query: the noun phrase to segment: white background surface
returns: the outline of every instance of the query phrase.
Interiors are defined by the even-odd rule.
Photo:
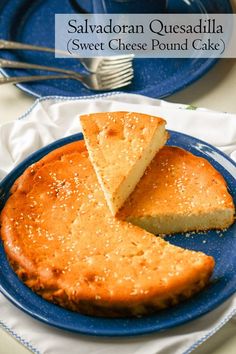
[[[221,111],[226,111],[232,113],[236,113],[236,59],[225,59],[218,62],[211,71],[195,83],[186,89],[174,95],[167,98],[168,101],[195,105]],[[5,86],[0,86],[0,124],[13,120],[21,115],[31,106],[35,99],[23,93],[15,87],[10,84]],[[236,322],[231,321],[205,343],[193,352],[196,354],[236,354]],[[0,328],[0,354],[25,354],[30,352]],[[236,6],[236,0],[232,1]]]

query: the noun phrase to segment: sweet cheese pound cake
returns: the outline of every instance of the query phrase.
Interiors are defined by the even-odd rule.
[[[11,194],[1,214],[1,234],[6,252],[12,267],[25,284],[46,299],[69,309],[96,316],[117,316],[142,315],[178,303],[181,299],[190,297],[206,285],[214,268],[214,259],[202,253],[186,250],[172,245],[160,238],[155,236],[128,222],[119,220],[112,216],[105,200],[104,195],[89,159],[85,144],[81,141],[67,145],[52,152],[35,164],[29,167],[12,187]]]
[[[99,181],[104,192],[107,203],[114,216],[118,210],[123,204],[129,195],[133,190],[156,153],[165,143],[167,139],[167,133],[164,128],[166,123],[163,119],[139,113],[121,112],[111,112],[107,113],[98,113],[81,116],[80,119],[85,140],[89,155]]]
[[[227,185],[223,178],[208,161],[182,149],[177,147],[165,146],[155,157],[146,171],[143,177],[121,211],[119,216],[155,234],[169,234],[179,232],[198,230],[221,229],[228,227],[233,223],[235,210],[233,201],[231,196],[227,190]]]

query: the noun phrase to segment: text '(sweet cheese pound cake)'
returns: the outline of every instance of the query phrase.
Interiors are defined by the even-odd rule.
[[[223,229],[229,227],[234,221],[235,208],[232,198],[227,189],[226,183],[224,179],[216,169],[206,160],[196,156],[178,147],[165,146],[155,157],[147,169],[144,175],[120,212],[119,217],[127,220],[155,234],[168,234],[180,232],[200,230],[219,229]]]
[[[133,190],[143,174],[145,170],[157,152],[165,143],[168,135],[165,129],[166,122],[163,119],[139,113],[123,112],[110,112],[106,113],[98,113],[81,116],[80,119],[84,136],[90,159],[92,163],[102,188],[104,192],[107,203],[114,216]]]
[[[11,194],[1,214],[1,236],[11,265],[20,278],[32,289],[46,299],[69,309],[96,316],[117,316],[142,315],[178,303],[180,299],[187,298],[203,288],[207,283],[212,273],[214,265],[213,258],[202,253],[186,250],[172,245],[132,224],[113,217],[105,200],[104,195],[88,157],[88,153],[82,141],[67,145],[52,152],[35,164],[29,167],[12,187]]]

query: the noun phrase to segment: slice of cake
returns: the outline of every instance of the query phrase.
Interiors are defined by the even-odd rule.
[[[15,271],[25,284],[44,298],[66,308],[95,316],[132,316],[147,314],[177,303],[183,298],[187,298],[203,288],[208,282],[213,270],[214,264],[213,258],[202,253],[183,249],[172,245],[132,224],[113,217],[108,207],[102,190],[90,161],[83,141],[67,145],[52,152],[26,170],[13,186],[10,196],[1,214],[1,235],[8,258]]]
[[[167,133],[164,128],[166,123],[163,119],[139,113],[121,112],[112,112],[110,113],[99,113],[81,116],[80,119],[84,136],[90,159],[92,163],[102,188],[104,192],[107,203],[114,216],[133,190],[143,174],[145,170],[157,152],[165,143],[167,139]]]
[[[232,198],[227,189],[226,183],[224,179],[216,169],[206,160],[196,156],[180,148],[176,147],[165,146],[155,157],[147,169],[144,175],[120,212],[119,216],[155,234],[168,234],[172,233],[196,230],[221,229],[227,228],[233,223],[234,219],[235,208]]]

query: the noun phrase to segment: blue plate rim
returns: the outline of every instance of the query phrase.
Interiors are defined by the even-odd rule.
[[[148,334],[172,328],[188,322],[201,316],[211,311],[222,304],[225,301],[236,291],[236,287],[226,294],[222,296],[216,301],[199,313],[199,312],[195,310],[184,319],[178,319],[163,326],[153,326],[153,324],[146,328],[138,328],[126,331],[122,330],[118,334],[111,329],[106,329],[106,334],[103,330],[99,331],[99,330],[80,329],[73,327],[69,327],[59,323],[51,319],[45,318],[29,310],[25,304],[22,304],[12,297],[7,290],[2,286],[1,279],[0,281],[0,290],[8,300],[10,300],[14,305],[38,320],[52,326],[69,331],[88,335],[92,335],[106,337],[123,337]],[[4,190],[4,188],[10,189],[9,188],[18,176],[17,171],[20,171],[19,176],[24,169],[32,163],[38,160],[51,151],[59,147],[70,143],[76,140],[80,140],[83,136],[81,132],[73,135],[57,140],[45,146],[31,154],[13,169],[0,183],[0,188]],[[202,144],[222,156],[236,168],[236,163],[228,156],[213,146],[201,140],[186,134],[169,130],[172,136],[180,136],[190,140],[195,143]],[[34,292],[33,295],[38,296]]]

